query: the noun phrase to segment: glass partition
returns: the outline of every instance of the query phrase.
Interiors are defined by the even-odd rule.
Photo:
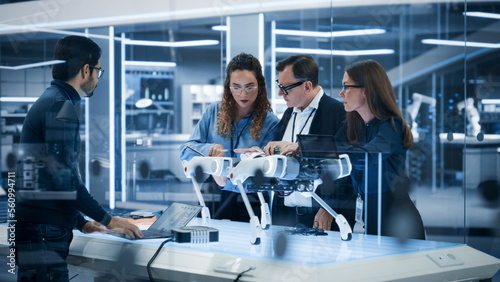
[[[0,82],[2,182],[11,170],[23,117],[33,101],[22,99],[39,96],[51,81],[50,66],[31,67],[15,70],[10,67],[51,60],[55,41],[66,34],[88,34],[99,42],[106,56],[106,75],[115,74],[102,80],[97,93],[102,98],[86,100],[82,104],[82,139],[89,143],[114,138],[114,148],[104,147],[97,154],[88,146],[87,157],[81,159],[81,171],[92,193],[105,205],[121,207],[163,205],[176,201],[197,203],[191,181],[185,177],[179,156],[179,147],[187,139],[209,103],[220,100],[227,61],[226,54],[236,55],[235,50],[227,50],[232,42],[226,31],[236,17],[259,14],[263,20],[262,51],[264,72],[274,112],[280,117],[286,107],[276,88],[276,63],[292,54],[301,53],[311,54],[320,66],[320,84],[328,95],[340,100],[341,81],[346,66],[360,60],[373,59],[382,64],[391,79],[399,106],[412,129],[414,144],[407,157],[408,169],[412,184],[411,197],[422,216],[428,240],[463,242],[500,258],[500,198],[499,194],[500,160],[500,26],[498,1],[464,1],[377,3],[362,5],[331,0],[308,7],[281,4],[279,9],[265,6],[247,12],[239,1],[223,4],[219,16],[194,16],[190,18],[121,24],[110,26],[104,22],[99,27],[32,32],[4,31],[0,36]],[[103,102],[111,104],[114,114],[96,115],[95,110]],[[101,125],[95,116],[109,119],[117,135],[110,137],[110,125]],[[218,191],[206,191],[206,202],[218,201]],[[109,182],[101,177],[111,169],[115,174]],[[116,159],[114,167],[109,167],[111,155]],[[245,27],[239,27],[244,36]]]

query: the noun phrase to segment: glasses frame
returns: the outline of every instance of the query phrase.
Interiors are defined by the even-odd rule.
[[[97,78],[101,78],[104,72],[104,69],[100,68],[101,67],[97,67],[90,65],[88,66],[91,68],[97,70]]]
[[[275,82],[276,84],[283,93],[284,95],[288,95],[288,93],[287,91],[294,88],[299,86],[306,82],[307,80],[295,83],[285,87],[286,86],[281,85],[278,81],[277,79]]]
[[[248,95],[252,95],[256,93],[249,93],[249,91],[251,92],[253,90],[258,88],[258,86],[251,86],[249,87],[244,88],[236,87],[229,87],[231,93],[239,96],[244,92]],[[240,89],[240,91],[233,91],[236,89]]]
[[[348,88],[363,88],[366,86],[362,85],[351,85],[346,84],[342,85],[342,91],[340,92],[346,92]]]

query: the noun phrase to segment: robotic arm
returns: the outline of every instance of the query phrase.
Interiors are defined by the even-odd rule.
[[[457,108],[460,112],[461,111],[465,109],[465,114],[468,122],[466,135],[471,136],[476,136],[481,130],[481,125],[479,124],[480,116],[478,111],[474,105],[474,99],[472,98],[468,98],[468,99],[461,102],[457,103]]]
[[[417,128],[418,130],[418,125],[416,121],[417,116],[422,103],[426,103],[431,105],[430,106],[434,108],[436,104],[436,99],[433,98],[422,94],[417,93],[413,93],[412,97],[413,101],[413,103],[407,106],[407,111],[412,119],[412,122],[411,131],[413,135],[414,139],[418,140],[419,134]]]
[[[184,171],[186,177],[191,179],[198,199],[202,207],[202,219],[205,225],[210,226],[210,213],[208,207],[206,207],[203,197],[201,193],[201,184],[207,179],[209,175],[214,175],[227,176],[227,169],[233,166],[233,159],[226,157],[194,157],[189,161],[183,161]]]

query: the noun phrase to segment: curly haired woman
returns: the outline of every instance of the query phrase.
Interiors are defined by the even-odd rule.
[[[262,73],[262,68],[259,62],[253,55],[242,53],[233,58],[227,66],[222,101],[214,103],[209,106],[196,126],[194,131],[188,141],[181,146],[181,160],[189,160],[198,154],[187,148],[188,145],[208,156],[223,157],[239,157],[233,150],[237,148],[249,148],[255,146],[262,148],[275,138],[275,128],[280,120],[272,112],[268,98],[265,80]],[[239,192],[238,188],[223,176],[214,176],[215,181],[224,190]]]

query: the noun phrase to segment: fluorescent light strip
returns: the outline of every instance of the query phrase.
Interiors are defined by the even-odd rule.
[[[261,65],[264,66],[264,14],[260,13],[258,16],[258,58],[260,62]]]
[[[466,41],[468,42],[463,41],[451,40],[429,39],[423,39],[421,42],[424,44],[440,45],[455,46],[463,47],[465,46],[469,47],[488,48],[500,48],[500,43],[490,43],[480,42]]]
[[[35,102],[38,98],[39,97],[0,97],[0,102]]]
[[[123,64],[127,66],[146,66],[165,67],[176,67],[176,63],[174,62],[158,62],[140,61],[123,61]]]
[[[492,13],[480,12],[474,11],[476,12],[464,12],[463,15],[467,16],[476,17],[487,18],[496,19],[500,19],[500,14]]]
[[[109,190],[110,194],[109,201],[109,208],[113,210],[115,207],[115,202],[116,198],[115,191],[116,176],[115,157],[115,95],[109,95],[109,144],[110,148],[112,148],[109,152],[110,167],[109,172]],[[114,26],[110,26],[108,30],[109,40],[108,44],[109,60],[109,93],[115,93],[115,58],[114,31]],[[124,137],[124,134],[121,136]]]
[[[500,104],[500,99],[482,99],[481,102],[483,105],[488,104]]]
[[[0,69],[14,70],[18,70],[31,68],[43,66],[58,64],[64,63],[66,61],[62,60],[50,60],[52,61],[47,61],[43,62],[28,64],[16,66],[10,67],[12,66],[0,66]]]
[[[282,48],[276,48],[276,52],[285,53],[302,53],[318,55],[323,55],[346,56],[352,56],[375,55],[380,55],[393,54],[395,51],[392,49],[384,49],[362,50],[349,51],[343,50],[334,50],[314,49],[292,48],[286,48],[280,47]]]
[[[313,37],[327,38],[334,37],[357,36],[363,35],[367,35],[382,34],[387,32],[383,29],[374,29],[354,30],[338,31],[328,32],[310,31],[294,30],[276,29],[274,34],[294,36]]]
[[[200,46],[217,45],[219,44],[219,40],[203,40],[181,41],[175,42],[157,41],[135,40],[126,39],[125,41],[124,39],[124,44],[131,45],[151,46],[162,47],[191,47]]]
[[[212,26],[211,29],[215,31],[227,31],[229,30],[228,26],[224,25],[214,25],[216,26]]]

